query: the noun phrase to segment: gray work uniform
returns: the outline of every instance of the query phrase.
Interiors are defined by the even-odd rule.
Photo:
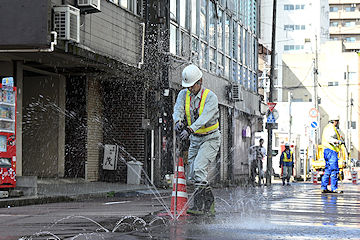
[[[220,146],[220,133],[218,128],[217,128],[205,134],[197,134],[195,133],[190,135],[190,144],[188,156],[189,170],[188,179],[195,182],[207,182],[207,177],[208,173],[207,170],[209,163],[215,160]],[[205,88],[202,86],[198,93],[194,96],[191,92],[190,97],[191,97],[190,106],[190,112],[192,123],[190,127],[194,132],[201,128],[205,125],[205,127],[211,126],[217,123],[219,118],[218,100],[216,95],[211,90],[207,95],[203,111],[199,117],[199,108],[202,94]],[[173,118],[174,122],[182,121],[184,118],[186,121],[185,105],[187,89],[182,89],[178,95],[174,109]]]

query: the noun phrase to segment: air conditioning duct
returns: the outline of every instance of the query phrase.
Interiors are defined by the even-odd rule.
[[[60,6],[54,7],[54,28],[57,33],[57,38],[63,40],[69,40],[78,43],[80,40],[80,10],[72,6],[68,5],[66,6]]]

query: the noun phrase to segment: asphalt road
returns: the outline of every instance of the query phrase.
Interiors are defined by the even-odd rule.
[[[217,213],[215,217],[184,217],[174,220],[170,217],[161,217],[157,214],[164,211],[164,205],[169,208],[171,198],[169,194],[165,194],[160,201],[153,195],[129,196],[118,196],[106,198],[99,198],[78,202],[57,203],[6,208],[0,209],[0,239],[174,239],[178,240],[187,239],[360,239],[360,186],[349,184],[343,184],[344,194],[320,194],[320,186],[307,183],[296,183],[285,187],[275,184],[270,187],[261,187],[251,188],[237,187],[222,189],[214,189]]]

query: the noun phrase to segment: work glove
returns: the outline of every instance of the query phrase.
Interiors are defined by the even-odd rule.
[[[176,122],[175,127],[175,131],[180,132],[182,128],[182,124],[181,121],[177,121],[179,122]]]
[[[188,127],[186,128],[181,132],[179,136],[180,140],[183,140],[181,141],[187,140],[191,132],[189,128]]]

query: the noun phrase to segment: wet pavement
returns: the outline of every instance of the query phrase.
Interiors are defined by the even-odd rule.
[[[176,221],[169,217],[159,217],[158,213],[165,213],[165,208],[170,206],[171,198],[169,192],[159,192],[159,199],[153,195],[152,190],[140,190],[132,196],[128,195],[91,199],[78,202],[57,203],[6,208],[0,209],[0,239],[174,239],[178,240],[185,239],[360,239],[360,186],[349,183],[343,184],[344,194],[320,194],[320,185],[313,185],[309,183],[296,183],[284,187],[275,182],[271,187],[236,187],[213,190],[216,198],[216,215],[212,217],[189,217],[181,216]]]

